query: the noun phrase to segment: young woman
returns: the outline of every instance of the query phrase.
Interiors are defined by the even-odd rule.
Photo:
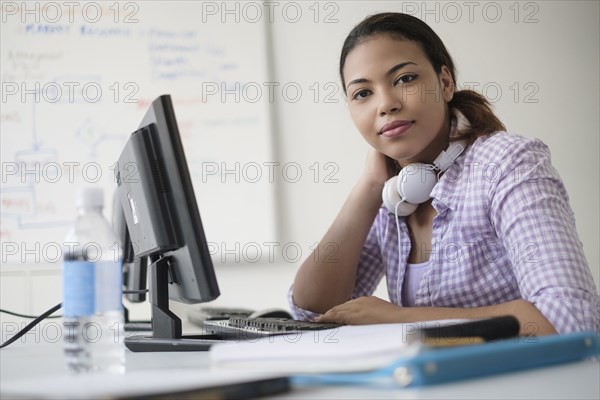
[[[346,324],[409,322],[454,318],[478,318],[513,314],[520,322],[522,334],[535,335],[584,330],[600,331],[600,301],[576,231],[574,218],[563,183],[551,164],[549,150],[542,142],[507,133],[485,99],[473,91],[456,91],[454,64],[443,43],[430,27],[415,17],[395,12],[370,16],[354,28],[346,39],[341,53],[340,74],[353,122],[371,148],[363,173],[318,248],[301,266],[288,296],[295,318]],[[418,176],[424,181],[432,176],[419,174],[431,171],[440,178],[424,201],[417,205],[406,204],[407,192],[398,193],[395,185],[386,187],[387,207],[382,205],[383,185],[405,167],[406,172],[393,183]],[[385,274],[390,302],[370,296]],[[445,154],[447,163],[439,164]],[[333,253],[333,257],[317,257]]]

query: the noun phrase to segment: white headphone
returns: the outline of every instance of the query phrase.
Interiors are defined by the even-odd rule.
[[[441,152],[432,164],[416,163],[412,163],[402,168],[397,176],[393,177],[386,182],[382,194],[383,204],[392,213],[402,216],[406,216],[415,211],[419,204],[427,201],[430,197],[431,191],[438,181],[440,174],[448,169],[466,148],[466,141],[452,142],[446,150]]]
[[[451,142],[449,147],[438,155],[433,164],[415,163],[410,164],[401,169],[398,175],[393,177],[386,182],[382,193],[382,197],[384,205],[390,212],[399,216],[407,216],[414,212],[420,203],[427,201],[430,197],[432,189],[438,181],[440,174],[448,169],[467,147],[467,140]],[[452,109],[453,118],[451,124],[451,130],[450,137],[452,137],[468,128],[470,124],[463,114],[456,109]]]

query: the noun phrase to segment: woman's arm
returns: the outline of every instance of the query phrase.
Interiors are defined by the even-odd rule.
[[[359,324],[386,323],[408,323],[424,321],[451,319],[472,319],[487,318],[508,315],[514,316],[520,322],[520,335],[535,336],[558,333],[554,327],[534,305],[527,301],[521,299],[490,306],[471,308],[423,307],[404,307],[398,306],[376,297],[362,297],[350,301],[333,308],[317,319],[317,322],[329,322],[352,325]]]
[[[312,254],[304,261],[297,273],[293,288],[293,301],[295,305],[305,310],[322,313],[337,305],[345,302],[350,299],[355,287],[358,265],[365,241],[380,207],[382,202],[381,194],[385,181],[390,174],[385,156],[371,149],[363,175],[350,194],[335,220]]]
[[[490,220],[499,238],[511,256],[512,269],[519,286],[521,297],[535,306],[559,332],[592,330],[600,333],[600,300],[577,233],[574,216],[568,201],[568,194],[557,172],[552,166],[548,147],[538,140],[530,139],[514,139],[505,143],[501,165],[503,172],[496,181],[491,181],[489,186],[490,210]]]

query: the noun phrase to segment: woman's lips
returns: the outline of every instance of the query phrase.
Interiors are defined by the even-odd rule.
[[[394,121],[387,124],[383,126],[380,132],[382,136],[391,138],[400,136],[406,132],[412,125],[414,121],[406,121],[403,120],[399,121]]]

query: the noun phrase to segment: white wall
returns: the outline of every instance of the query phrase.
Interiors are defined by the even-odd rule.
[[[598,240],[599,236],[599,94],[599,3],[595,1],[485,2],[434,2],[382,2],[338,1],[318,3],[319,16],[313,2],[298,2],[286,9],[285,19],[282,13],[284,2],[275,10],[273,22],[267,24],[272,54],[271,79],[282,86],[301,87],[302,93],[297,102],[292,102],[293,91],[285,98],[279,93],[271,105],[275,159],[283,164],[296,163],[301,167],[302,179],[294,183],[279,180],[275,185],[279,218],[278,241],[301,249],[305,257],[330,224],[361,171],[367,147],[352,124],[341,92],[328,98],[339,85],[337,70],[342,42],[352,27],[368,14],[379,11],[408,11],[428,22],[445,42],[457,64],[459,85],[469,82],[492,98],[496,111],[510,131],[542,139],[551,149],[554,163],[566,185],[577,220],[577,227],[597,286],[600,281]],[[259,308],[286,306],[285,293],[300,262],[295,260],[295,254],[290,253],[276,262],[258,265],[244,264],[216,266],[223,295],[214,304]],[[30,295],[22,296],[19,287],[33,290],[35,285],[9,280],[17,267],[2,271],[2,307],[29,312],[39,312],[60,300],[60,289],[37,290]],[[297,6],[303,14],[298,22],[293,22]],[[135,307],[140,316],[148,310],[145,305]]]
[[[595,2],[544,1],[520,4],[519,24],[515,22],[514,2],[497,2],[503,14],[498,23],[486,22],[496,18],[489,5],[484,16],[485,2],[473,11],[473,23],[469,18],[468,7],[460,6],[464,16],[452,24],[456,14],[442,2],[430,3],[426,10],[438,9],[439,13],[415,15],[425,19],[445,42],[457,65],[459,84],[469,82],[476,88],[483,89],[494,102],[495,109],[509,130],[530,137],[538,137],[550,146],[554,163],[567,187],[577,220],[577,225],[593,275],[598,286],[600,261],[597,243],[599,236],[599,121],[598,117],[599,101],[599,4]],[[351,122],[343,100],[336,104],[326,104],[323,98],[316,103],[310,98],[295,104],[284,102],[278,104],[278,129],[282,158],[304,164],[334,162],[339,168],[337,184],[309,183],[284,185],[279,196],[286,210],[284,221],[286,239],[309,243],[318,240],[331,222],[361,170],[367,147]],[[317,81],[323,87],[329,82],[338,82],[337,70],[339,53],[346,33],[367,14],[382,11],[406,10],[416,5],[425,10],[421,2],[341,2],[336,24],[318,24],[308,21],[298,24],[277,23],[273,25],[276,79],[282,82],[295,81],[306,87]],[[538,22],[524,23],[533,19]]]

